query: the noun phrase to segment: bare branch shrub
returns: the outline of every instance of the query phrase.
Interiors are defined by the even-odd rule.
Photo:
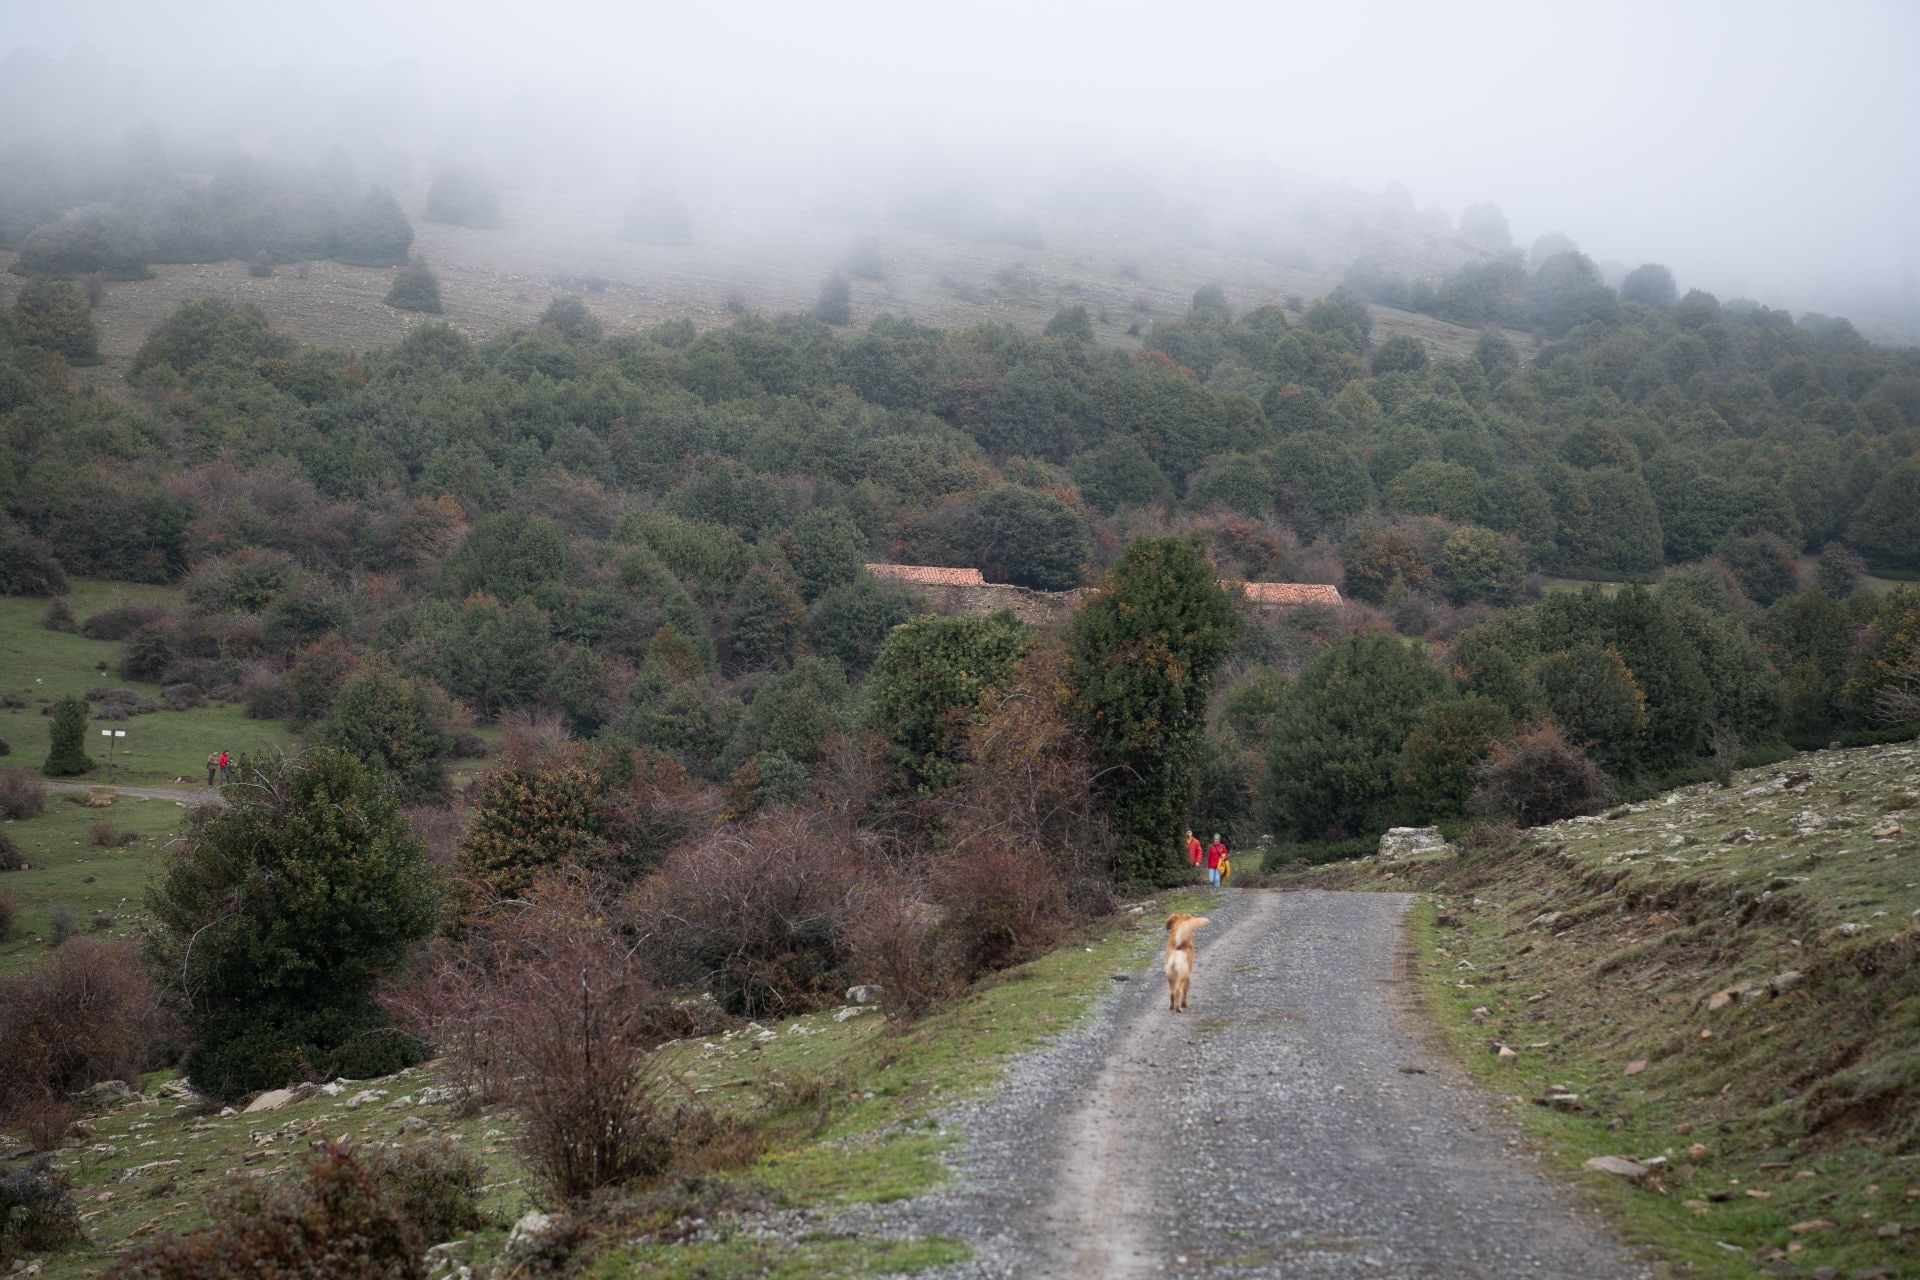
[[[745,1016],[787,1016],[827,1004],[849,983],[847,927],[861,898],[860,869],[813,814],[784,809],[719,829],[697,844],[670,853],[661,872],[639,888],[629,905],[642,944],[659,956],[665,978],[707,986],[729,1013]]]
[[[1476,768],[1477,785],[1469,801],[1469,811],[1482,816],[1507,816],[1522,827],[1537,826],[1582,814],[1597,812],[1610,798],[1611,788],[1605,773],[1551,721],[1538,721],[1522,729],[1511,741],[1497,746]]]
[[[60,949],[46,964],[25,975],[0,980],[0,1078],[0,1123],[26,1126],[31,1122],[56,1141],[71,1117],[65,1101],[71,1093],[106,1079],[128,1080],[170,1059],[180,1046],[180,1031],[132,945],[79,937]]]
[[[21,819],[35,816],[44,811],[46,792],[45,784],[24,769],[0,766],[0,819]]]

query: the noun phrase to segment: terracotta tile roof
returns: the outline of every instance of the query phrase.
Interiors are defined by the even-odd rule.
[[[870,563],[864,567],[877,578],[927,585],[987,585],[977,568],[956,568],[879,563]]]
[[[1248,582],[1239,584],[1247,599],[1255,603],[1272,605],[1339,604],[1343,601],[1336,587],[1322,584]]]

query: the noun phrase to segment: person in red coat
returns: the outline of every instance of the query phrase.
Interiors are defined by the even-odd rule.
[[[1228,853],[1220,833],[1215,833],[1212,842],[1206,849],[1205,860],[1210,884],[1217,887],[1221,884],[1220,868]]]
[[[1197,869],[1203,865],[1203,844],[1189,827],[1185,833],[1185,842],[1187,855],[1192,866]]]

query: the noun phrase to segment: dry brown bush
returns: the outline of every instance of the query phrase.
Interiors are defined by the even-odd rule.
[[[830,1003],[849,982],[849,925],[862,898],[861,869],[815,814],[786,809],[718,829],[703,840],[670,853],[661,871],[638,889],[628,905],[640,943],[659,958],[663,975],[671,980],[707,986],[728,1012],[744,1016],[788,1016]]]
[[[71,940],[41,967],[25,975],[0,979],[0,1061],[0,1122],[65,1130],[60,1115],[69,1094],[105,1079],[128,1079],[169,1059],[179,1049],[180,1031],[132,945],[82,937]]]
[[[382,997],[382,1003],[445,1053],[470,1089],[487,1098],[506,1098],[522,1116],[524,1157],[555,1200],[571,1200],[601,1187],[654,1177],[682,1154],[720,1140],[729,1130],[707,1112],[678,1098],[677,1087],[651,1065],[650,1050],[662,1042],[699,1029],[687,1007],[664,999],[631,941],[607,928],[604,901],[581,876],[559,874],[538,881],[522,900],[495,904],[476,915],[470,935],[458,945],[443,941]]]
[[[44,783],[25,770],[13,767],[0,767],[0,819],[18,819],[36,816],[44,810],[46,791]]]
[[[1475,769],[1478,782],[1469,800],[1469,810],[1477,815],[1509,817],[1521,827],[1531,827],[1597,811],[1607,804],[1612,791],[1605,773],[1551,721],[1537,721],[1521,729],[1510,742],[1497,745]]]

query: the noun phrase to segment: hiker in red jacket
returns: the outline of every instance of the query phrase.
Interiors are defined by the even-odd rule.
[[[1217,887],[1221,884],[1220,869],[1228,854],[1220,833],[1214,833],[1213,841],[1207,848],[1205,858],[1210,884]]]
[[[1187,855],[1192,866],[1196,869],[1202,867],[1203,857],[1203,844],[1189,827],[1185,832],[1185,842]]]

